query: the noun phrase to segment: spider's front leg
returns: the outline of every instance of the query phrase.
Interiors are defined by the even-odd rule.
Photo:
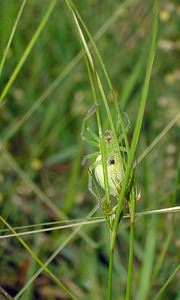
[[[84,119],[82,125],[81,135],[82,139],[90,145],[99,148],[99,138],[92,130],[88,125],[87,127],[87,122],[95,113],[97,109],[98,105],[96,104],[95,104],[88,110],[87,114]]]
[[[131,126],[131,123],[129,117],[127,113],[123,112],[123,115],[125,115],[127,123],[124,129],[126,134],[128,133]],[[122,132],[121,125],[121,123],[118,119],[116,126],[116,131],[119,132],[121,131]],[[119,145],[121,142],[124,138],[124,137],[123,133],[122,133],[121,133],[118,138]]]
[[[88,125],[87,122],[95,113],[97,109],[98,105],[93,105],[88,111],[88,112],[84,119],[82,124],[81,137],[85,142],[90,145],[95,147],[99,149],[99,138],[92,130]],[[84,165],[87,159],[92,159],[96,158],[99,152],[100,151],[96,151],[96,152],[84,156],[82,163]]]

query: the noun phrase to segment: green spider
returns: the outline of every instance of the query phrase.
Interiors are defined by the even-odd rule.
[[[92,130],[87,124],[88,119],[96,112],[97,106],[98,105],[94,105],[88,112],[83,122],[81,134],[82,139],[92,146],[97,147],[98,151],[84,157],[87,159],[95,159],[89,168],[88,186],[89,190],[100,203],[100,206],[105,210],[110,212],[112,211],[112,207],[107,208],[107,204],[104,208],[104,201],[99,198],[93,189],[93,174],[97,182],[104,191],[105,189],[104,176],[102,160],[102,156],[100,150],[100,145],[99,138]],[[103,135],[104,142],[106,150],[107,168],[109,194],[117,199],[117,197],[120,191],[124,175],[124,166],[123,159],[121,159],[111,130],[106,130]],[[119,150],[123,153],[121,155],[125,157],[127,151],[125,147],[119,146]],[[122,133],[117,137],[119,145],[122,140]],[[128,131],[130,127],[130,123],[128,117],[127,119],[128,123],[125,130]],[[117,129],[118,131],[118,125]]]

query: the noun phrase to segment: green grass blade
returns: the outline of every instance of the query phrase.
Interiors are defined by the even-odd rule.
[[[7,45],[4,51],[2,59],[0,65],[0,78],[2,73],[3,68],[7,55],[9,49],[15,33],[17,27],[21,16],[24,8],[27,1],[28,0],[23,0],[23,1],[20,8],[15,21],[9,38]]]
[[[142,270],[141,274],[140,283],[138,286],[136,297],[135,299],[138,300],[143,300],[147,299],[147,296],[149,291],[151,280],[151,276],[154,260],[155,249],[156,243],[156,220],[154,215],[149,221],[148,231],[147,235],[143,261]]]
[[[178,112],[171,120],[167,125],[158,135],[152,142],[138,158],[135,164],[135,166],[139,165],[144,159],[155,147],[166,135],[170,129],[172,129],[175,124],[178,123],[178,122],[180,118],[180,113]]]
[[[4,99],[10,88],[17,76],[22,67],[31,51],[33,47],[38,39],[48,20],[56,4],[57,0],[52,0],[49,5],[46,12],[32,38],[27,47],[22,55],[20,60],[14,70],[8,81],[3,90],[0,96],[0,103]]]
[[[144,71],[144,67],[146,60],[146,49],[142,49],[142,51],[138,60],[133,70],[131,75],[130,76],[126,81],[126,83],[123,87],[121,97],[120,95],[120,100],[122,108],[125,108],[129,98],[130,97],[135,86],[139,80],[141,76],[142,71]]]
[[[131,298],[132,283],[133,265],[134,247],[134,238],[135,232],[134,228],[135,214],[135,195],[134,190],[133,188],[130,197],[130,234],[129,251],[128,268],[128,273],[126,291],[126,295],[125,300],[130,300]]]
[[[16,236],[16,237],[22,245],[31,255],[36,261],[43,269],[56,283],[59,286],[69,295],[71,299],[77,300],[76,296],[56,277],[44,264],[37,256],[25,241],[20,237],[18,235],[11,225],[1,216],[0,215],[0,219],[4,225],[5,224]]]
[[[156,300],[160,299],[163,293],[167,287],[173,279],[174,277],[180,269],[180,264],[179,264],[174,271],[166,281],[157,294],[154,299],[155,300]]]
[[[63,242],[53,253],[44,264],[47,267],[54,259],[64,248],[78,233],[82,228],[83,224],[80,224]],[[40,269],[38,269],[34,275],[28,281],[18,293],[15,298],[15,300],[18,300],[19,298],[34,281],[43,271],[43,270],[42,266]],[[98,207],[99,206],[95,206],[90,212],[87,216],[88,219],[90,217],[97,211]]]
[[[0,285],[0,294],[6,297],[6,299],[10,300],[14,300],[13,296],[12,298]],[[3,297],[3,299],[4,299],[4,298]]]

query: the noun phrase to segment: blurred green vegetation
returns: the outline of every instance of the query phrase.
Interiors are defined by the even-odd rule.
[[[92,104],[92,96],[87,72],[76,32],[64,1],[58,1],[55,8],[38,40],[4,100],[0,105],[0,139],[1,143],[0,168],[0,206],[1,214],[13,227],[59,220],[65,213],[67,219],[85,218],[92,208],[96,205],[96,201],[89,192],[87,187],[88,167],[82,165],[83,156],[87,153],[91,153],[92,149],[83,143],[80,137],[81,126],[88,109]],[[120,106],[127,112],[131,121],[130,140],[135,123],[145,70],[149,35],[152,19],[152,1],[111,1],[77,0],[77,7],[92,35],[97,37],[97,45],[104,61],[118,97]],[[178,98],[180,73],[179,64],[180,58],[179,54],[180,46],[179,34],[180,30],[180,7],[177,1],[162,1],[160,12],[160,20],[157,49],[142,131],[137,154],[137,158],[177,113],[179,107]],[[140,300],[153,299],[163,284],[174,271],[178,262],[179,231],[177,214],[138,218],[135,225],[135,248],[133,282],[133,299]],[[108,232],[104,223],[85,226],[80,230],[52,262],[48,268],[57,276],[76,294],[79,300],[106,299],[107,291],[108,257]],[[148,156],[139,165],[137,173],[138,181],[142,194],[141,200],[136,207],[137,211],[170,207],[177,205],[178,129],[175,125]],[[0,250],[1,269],[0,274],[0,286],[14,297],[39,268],[26,251],[15,238],[1,239]],[[1,93],[45,12],[50,1],[32,1],[27,1],[6,59],[0,82]],[[127,275],[129,234],[129,222],[125,220],[119,229],[114,264],[113,287],[113,299],[124,299]],[[73,231],[71,229],[60,230],[23,237],[44,262],[68,237]],[[66,295],[43,271],[24,293],[16,299],[26,300],[35,299],[68,299]],[[0,55],[1,59],[22,1],[18,0],[0,0]],[[176,276],[160,298],[166,300],[172,299],[179,300],[178,287],[178,276]],[[95,215],[102,215],[99,209]],[[104,23],[107,28],[103,33]],[[5,227],[0,223],[1,229]]]

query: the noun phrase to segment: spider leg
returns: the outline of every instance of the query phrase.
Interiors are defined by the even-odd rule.
[[[82,139],[88,143],[89,144],[95,147],[99,147],[99,139],[97,135],[86,125],[89,118],[91,118],[95,113],[97,109],[98,105],[96,104],[94,105],[88,110],[87,114],[84,119],[82,124],[81,135]],[[92,139],[91,139],[86,135],[86,131],[88,131],[89,134]]]
[[[127,123],[124,129],[126,134],[127,132],[128,134],[128,132],[131,126],[131,123],[129,117],[127,113],[123,112],[123,115],[125,115]],[[123,141],[124,136],[125,135],[121,134],[120,135],[118,138],[118,142],[121,143],[122,139]],[[120,123],[118,120],[117,125],[118,127],[122,125]],[[120,132],[120,129],[119,130]]]
[[[83,158],[82,165],[86,165],[85,164],[88,159],[94,158],[92,157],[97,157],[97,156],[99,153],[99,151],[97,151],[91,154],[85,155]]]
[[[124,152],[128,152],[126,148],[127,147],[119,146],[120,151]]]
[[[95,161],[90,167],[88,171],[89,171],[88,182],[88,188],[91,193],[96,199],[99,203],[101,208],[102,205],[102,201],[99,193],[98,190],[95,180],[93,176],[93,171],[100,162],[99,161]],[[96,192],[94,191],[93,186],[93,181],[94,181]]]
[[[94,133],[90,127],[87,127],[87,130],[91,136],[95,141],[99,143],[99,139],[98,135]]]

